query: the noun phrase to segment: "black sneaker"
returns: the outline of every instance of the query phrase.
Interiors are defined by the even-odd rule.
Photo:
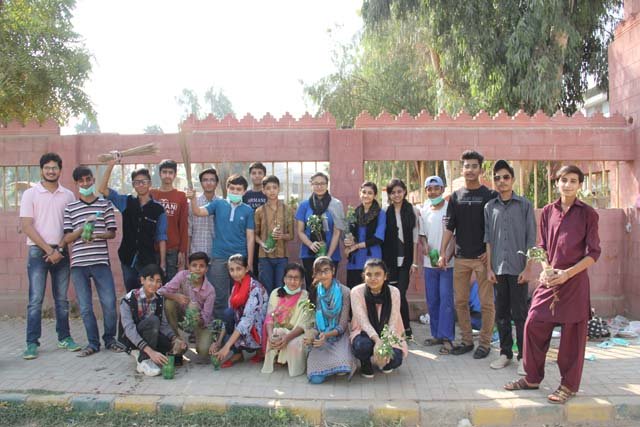
[[[361,376],[365,378],[374,378],[374,373],[372,365],[370,361],[365,361],[367,362],[361,362],[361,367],[360,372],[361,370]]]

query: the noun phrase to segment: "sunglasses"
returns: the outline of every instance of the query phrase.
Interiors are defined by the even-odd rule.
[[[505,175],[495,175],[493,178],[494,181],[497,182],[501,180],[501,179],[505,181],[509,181],[511,179],[511,175],[507,174],[503,174]]]

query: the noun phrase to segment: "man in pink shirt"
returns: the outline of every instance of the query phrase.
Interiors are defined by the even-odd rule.
[[[39,338],[41,337],[41,327],[42,305],[45,293],[47,272],[51,275],[52,291],[55,303],[56,329],[58,337],[58,348],[74,351],[80,350],[80,346],[71,339],[68,316],[69,306],[67,295],[69,280],[69,258],[64,241],[63,222],[65,206],[76,199],[74,194],[59,184],[62,166],[62,160],[58,154],[48,153],[40,157],[41,182],[23,193],[20,208],[20,227],[27,236],[28,253],[29,301],[27,311],[27,347],[23,354],[23,359],[35,359],[38,355]]]

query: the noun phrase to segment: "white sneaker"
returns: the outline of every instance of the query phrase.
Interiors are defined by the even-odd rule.
[[[392,368],[388,368],[390,369],[382,369],[382,372],[385,374],[390,374],[395,370]]]
[[[503,354],[501,355],[500,355],[498,359],[494,360],[490,365],[491,369],[501,369],[505,367],[511,363],[511,359],[507,358],[507,356]]]
[[[147,376],[157,376],[161,374],[161,370],[153,361],[149,359],[145,359],[137,364],[137,372],[142,373]]]
[[[524,368],[523,359],[520,359],[518,366],[518,367],[517,371],[518,375],[522,376],[526,376],[526,372]]]
[[[140,353],[139,350],[131,350],[130,354],[134,359],[136,362],[137,364],[138,358]]]

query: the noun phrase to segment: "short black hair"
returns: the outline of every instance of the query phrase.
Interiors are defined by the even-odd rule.
[[[514,178],[515,177],[514,170],[509,164],[507,161],[503,160],[499,160],[494,164],[493,171],[494,175],[498,170],[505,169],[509,172],[512,178]]]
[[[216,182],[219,182],[219,178],[216,169],[212,168],[208,168],[200,172],[199,176],[198,174],[199,180],[201,183],[204,175],[207,174],[211,174],[215,176],[216,180]]]
[[[301,280],[304,280],[305,276],[305,270],[302,265],[298,263],[293,262],[286,265],[284,269],[283,278],[288,272],[293,270],[297,271],[300,275]],[[284,289],[284,284],[277,289],[277,295],[281,298],[287,295]]]
[[[579,179],[579,183],[582,184],[584,181],[584,174],[580,168],[575,165],[565,165],[558,170],[555,175],[555,180],[556,182],[565,175],[568,174],[573,173],[578,175]]]
[[[479,165],[481,166],[484,160],[484,159],[483,155],[476,151],[472,150],[467,150],[462,153],[461,158],[461,162],[463,162],[466,160],[470,160],[474,159],[478,160]]]
[[[360,187],[360,191],[361,190],[366,187],[367,187],[371,188],[374,192],[374,195],[377,196],[378,192],[378,188],[376,184],[373,182],[369,181],[365,181]]]
[[[132,182],[134,180],[136,176],[140,175],[144,175],[147,179],[151,180],[151,176],[150,171],[146,168],[139,168],[141,169],[134,170],[131,174],[131,178]]]
[[[242,185],[244,188],[245,191],[248,187],[248,183],[246,179],[241,175],[237,174],[233,174],[227,178],[226,185],[227,189],[230,185]]]
[[[177,162],[173,160],[169,159],[166,159],[161,161],[158,167],[158,170],[161,171],[164,169],[170,169],[174,171],[175,172],[177,172]]]
[[[209,264],[210,260],[209,256],[204,252],[198,251],[200,252],[195,252],[189,255],[188,260],[189,265],[192,262],[197,260],[201,260],[205,261],[205,264]]]
[[[253,169],[257,169],[262,170],[265,175],[266,175],[267,171],[266,168],[263,163],[259,162],[254,162],[250,164],[249,168],[249,172],[250,174]]]
[[[44,166],[44,165],[52,161],[56,162],[57,163],[59,168],[62,169],[62,160],[60,156],[56,153],[50,152],[41,156],[41,157],[39,162],[41,170]]]
[[[309,182],[313,181],[313,179],[317,177],[321,177],[324,178],[327,184],[329,183],[329,176],[322,172],[317,172],[311,176],[309,180]]]
[[[159,274],[164,284],[164,273],[162,269],[156,264],[148,264],[141,269],[139,273],[139,277],[142,278],[152,277]]]
[[[279,188],[280,186],[280,181],[277,176],[273,175],[270,175],[264,178],[263,177],[262,183],[263,187],[270,183],[276,184]]]
[[[73,170],[72,174],[73,180],[77,182],[78,181],[83,178],[87,176],[93,177],[93,173],[91,169],[85,166],[78,166]]]

